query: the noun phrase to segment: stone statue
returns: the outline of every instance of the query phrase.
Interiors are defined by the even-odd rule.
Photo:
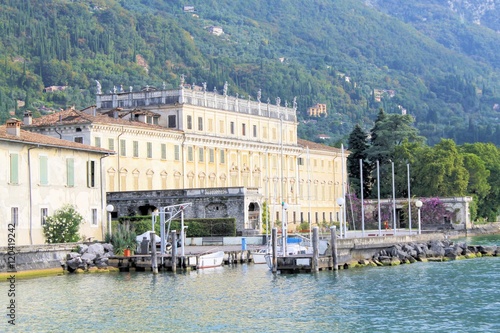
[[[213,92],[216,94],[217,93],[217,89],[215,85],[214,88]]]
[[[270,98],[268,96],[267,100],[267,104],[270,104]]]
[[[95,81],[97,85],[96,94],[102,94],[102,90],[101,90],[102,88],[100,82],[97,80],[95,80]]]
[[[114,86],[113,89],[113,93],[116,94],[117,90],[116,86]]]
[[[281,103],[281,101],[280,97],[277,97],[276,100],[276,105],[279,107]]]
[[[288,102],[289,101],[285,100],[285,108],[289,107],[288,106]]]
[[[131,86],[129,86],[130,93],[131,92],[133,91],[133,87]]]
[[[259,89],[257,95],[257,100],[260,104],[261,100],[261,89]]]
[[[203,89],[203,91],[206,92],[207,88],[207,83],[205,82],[202,83]]]
[[[191,86],[192,90],[196,89],[195,88],[195,82],[193,82]]]
[[[166,90],[166,85],[165,81],[163,81],[163,85],[161,86],[163,86],[163,90]]]
[[[228,89],[228,85],[227,81],[226,81],[223,88],[223,95],[226,96],[227,96]]]
[[[123,85],[120,85],[119,93],[120,92],[124,92],[123,87]]]
[[[185,77],[184,74],[181,74],[180,79],[181,86],[183,86],[185,81]]]
[[[293,108],[296,109],[297,109],[297,98],[298,97],[294,96],[293,101]]]

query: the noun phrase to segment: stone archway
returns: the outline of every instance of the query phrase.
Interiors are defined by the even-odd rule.
[[[245,227],[247,233],[260,233],[261,231],[261,208],[259,203],[257,202],[250,202],[247,208],[248,218]]]

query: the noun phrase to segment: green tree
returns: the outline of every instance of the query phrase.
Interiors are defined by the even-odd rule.
[[[80,224],[82,224],[84,219],[76,210],[72,205],[66,205],[55,211],[54,215],[46,217],[46,222],[43,227],[43,231],[46,238],[46,242],[50,244],[53,243],[59,243],[76,242],[80,240],[79,231]]]
[[[266,200],[262,205],[262,232],[265,234],[270,232],[272,228],[272,227],[270,224],[270,217],[269,206]]]
[[[347,170],[351,189],[356,193],[360,193],[361,185],[361,168],[363,172],[363,194],[366,198],[370,191],[370,183],[371,185],[370,176],[370,166],[367,159],[366,150],[368,147],[368,142],[367,135],[359,125],[358,123],[348,137],[348,149],[350,153],[347,159]],[[360,159],[362,162],[362,166],[360,169]]]
[[[464,159],[454,141],[450,139],[444,139],[432,148],[428,147],[419,151],[416,157],[416,165],[414,169],[414,178],[417,180],[412,188],[412,194],[416,196],[431,197],[441,197],[464,196],[467,194],[467,188],[469,180],[469,174],[464,165]]]
[[[395,152],[396,148],[405,142],[412,143],[418,143],[423,144],[424,138],[418,135],[418,130],[412,126],[413,119],[410,115],[386,114],[381,108],[374,126],[371,131],[371,143],[365,152],[370,163],[372,184],[372,190],[371,197],[375,196],[374,190],[377,177],[375,173],[377,160],[379,161],[380,169],[380,181],[381,197],[387,197],[391,196],[392,190],[392,167],[391,162],[395,161],[395,165],[402,162],[395,159]]]
[[[484,164],[484,167],[489,171],[489,175],[487,179],[490,188],[488,192],[484,197],[483,200],[478,200],[478,217],[484,218],[491,222],[496,221],[497,217],[500,213],[500,149],[491,143],[475,143],[473,144],[465,144],[460,148],[464,152],[473,154],[479,157]],[[471,188],[473,192],[484,193],[485,189],[484,183]],[[481,173],[473,176],[479,180],[486,174],[482,170]]]

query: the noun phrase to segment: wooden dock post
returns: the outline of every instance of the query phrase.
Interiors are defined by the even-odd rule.
[[[272,230],[272,272],[275,273],[277,272],[277,229],[275,226]]]
[[[153,230],[150,234],[151,254],[151,260],[152,270],[153,274],[158,274],[157,256],[156,253],[156,236],[154,231]]]
[[[330,226],[331,236],[331,245],[333,264],[333,268],[334,270],[338,270],[338,264],[337,247],[337,243],[336,226],[332,226],[331,228]]]
[[[319,248],[318,250],[319,242],[319,229],[316,225],[313,229],[313,233],[312,238],[313,236],[312,242],[313,250],[312,267],[312,271],[314,272],[318,272],[319,270],[319,265],[318,261],[319,255]]]
[[[171,250],[172,256],[171,254],[172,268],[171,266],[172,272],[176,272],[177,264],[177,235],[176,230],[172,230],[171,233],[172,245]]]

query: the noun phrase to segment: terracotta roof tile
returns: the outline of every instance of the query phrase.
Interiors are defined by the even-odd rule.
[[[35,144],[39,145],[52,147],[72,149],[88,151],[105,154],[115,154],[114,151],[70,141],[55,138],[45,135],[34,133],[20,129],[20,136],[12,135],[7,133],[5,124],[0,127],[0,141],[4,141],[17,142],[23,144]]]
[[[327,151],[339,153],[343,152],[342,151],[341,149],[333,147],[327,145],[314,142],[298,138],[297,142],[299,146],[303,146],[304,148],[308,147],[311,149]],[[346,150],[343,151],[346,155],[350,153]]]
[[[74,109],[69,109],[52,114],[43,116],[38,118],[33,118],[31,125],[22,125],[23,128],[38,127],[60,125],[89,124],[96,123],[96,124],[119,125],[139,127],[145,128],[166,130],[166,128],[162,126],[140,122],[132,120],[125,120],[125,119],[109,117],[108,115],[98,114],[94,116]]]

